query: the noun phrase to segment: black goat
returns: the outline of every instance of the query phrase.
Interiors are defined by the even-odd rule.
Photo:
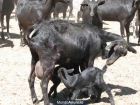
[[[81,5],[81,7],[79,13],[82,14],[82,23],[91,24],[96,26],[100,28],[102,28],[102,21],[100,15],[99,17],[99,13],[98,9],[100,6],[101,5],[102,5],[106,2],[104,0],[98,1],[99,2],[92,0],[93,1],[85,0],[84,0]]]
[[[20,45],[23,46],[25,45],[24,39],[24,35],[29,27],[34,24],[38,22],[43,19],[48,19],[50,18],[50,14],[51,10],[55,5],[55,3],[60,2],[66,2],[69,0],[18,0],[17,5],[17,9],[16,11],[19,24],[21,39]],[[12,0],[7,0],[10,1]]]
[[[43,71],[43,77],[41,82],[42,94],[43,92],[44,105],[49,105],[48,92],[47,93],[48,87],[48,83],[50,78],[53,73],[56,64],[60,64],[61,65],[66,62],[70,62],[77,63],[85,62],[86,63],[86,67],[93,67],[94,61],[94,60],[100,52],[102,43],[107,42],[111,42],[111,43],[108,48],[112,48],[113,46],[113,50],[112,52],[107,60],[107,64],[109,65],[113,64],[116,60],[122,56],[124,56],[127,54],[127,50],[136,53],[136,51],[133,47],[129,46],[125,40],[119,35],[118,35],[102,30],[97,27],[83,24],[78,24],[70,23],[66,21],[62,20],[55,20],[51,21],[43,21],[39,24],[36,24],[29,28],[26,35],[25,34],[25,39],[30,49],[32,57],[31,66],[31,72],[29,76],[29,84],[33,101],[34,102],[38,101],[34,88],[34,79],[32,76],[35,69],[35,65],[40,60]]]
[[[99,91],[98,92],[98,93],[96,101],[98,100],[99,102],[100,98],[101,95],[103,89],[104,90],[105,90],[109,96],[111,104],[112,105],[114,105],[114,102],[112,94],[110,89],[105,83],[103,78],[103,74],[104,74],[107,68],[106,64],[101,71],[99,68],[94,67],[90,67],[86,69],[82,72],[73,76],[68,75],[67,70],[64,68],[60,68],[58,71],[58,75],[61,79],[64,84],[67,88],[72,89],[70,90],[74,93],[73,94],[71,98],[71,100],[75,100],[80,92],[81,91],[84,89],[88,90],[89,95],[91,93],[92,93],[93,90],[92,89],[94,86],[100,88],[97,90],[101,90]],[[64,77],[62,74],[62,72],[64,72],[65,78]]]
[[[66,13],[69,6],[70,9],[68,17],[69,20],[70,15],[72,15],[73,4],[73,0],[68,0],[70,1],[66,3],[62,3],[60,2],[56,3],[55,7],[51,10],[51,13],[53,13],[53,17],[55,18],[59,18],[59,13],[63,13],[63,19],[66,19],[67,14],[66,16],[67,13]]]
[[[59,77],[58,78],[58,73],[57,73],[60,68],[63,67],[67,68],[67,69],[73,69],[74,68],[73,74],[72,72],[71,74],[71,70],[70,71],[68,70],[68,74],[70,72],[70,75],[74,74],[78,74],[79,73],[79,69],[77,68],[79,68],[78,64],[74,64],[70,63],[72,64],[67,64],[55,67],[55,69],[52,76],[51,77],[51,81],[53,82],[53,86],[51,87],[49,92],[48,95],[50,98],[52,93],[53,93],[53,96],[51,97],[56,98],[57,96],[57,88],[61,81]],[[36,76],[40,79],[42,79],[43,75],[43,72],[42,67],[40,63],[40,62],[39,60],[36,64],[35,69],[35,76]],[[42,101],[42,100],[43,99],[39,100]]]
[[[103,0],[99,1],[99,0],[97,1],[99,2],[95,1],[84,0],[81,5],[80,10],[81,11],[78,11],[77,17],[78,21],[78,23],[81,16],[82,18],[82,23],[95,25],[96,26],[100,28],[102,28],[102,20],[100,18],[97,10],[99,6],[104,4],[106,2]],[[105,48],[107,44],[106,43],[102,43],[102,48],[101,53],[102,51],[102,57],[103,59],[108,58],[106,56],[106,52]]]
[[[0,18],[2,30],[2,34],[1,35],[2,39],[5,39],[3,32],[4,28],[6,28],[7,28],[7,37],[10,38],[9,31],[9,23],[11,14],[14,8],[14,4],[13,0],[0,0],[0,14],[1,18]],[[5,27],[4,24],[4,16],[6,16],[6,22],[7,26]]]
[[[124,29],[125,27],[127,38],[127,42],[129,42],[129,38],[130,34],[129,27],[132,20],[137,9],[140,8],[140,0],[98,0],[100,1],[93,0],[88,2],[87,1],[89,0],[84,0],[85,2],[82,3],[83,15],[82,17],[84,22],[87,21],[90,23],[95,25],[99,27],[102,27],[103,23],[102,21],[104,20],[107,21],[116,21],[120,22],[120,27],[121,35],[124,36]],[[97,6],[101,3],[105,3],[103,5],[99,6]]]

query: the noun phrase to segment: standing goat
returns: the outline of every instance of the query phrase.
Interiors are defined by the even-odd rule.
[[[120,22],[120,27],[121,35],[124,36],[124,29],[125,27],[127,38],[127,42],[129,42],[129,37],[130,33],[129,28],[131,22],[134,16],[136,11],[140,6],[140,0],[101,0],[95,1],[97,0],[93,0],[88,2],[83,2],[81,5],[83,9],[83,17],[82,15],[83,21],[87,21],[91,23],[91,24],[95,23],[93,24],[99,27],[102,27],[103,23],[102,21],[104,20],[107,21],[116,21]],[[99,6],[100,2],[102,4],[104,4]]]
[[[4,28],[8,28],[7,29],[7,37],[10,38],[11,38],[9,34],[9,27],[10,17],[12,12],[14,8],[14,4],[13,0],[0,0],[0,17],[1,15],[0,19],[1,23],[2,33],[1,35],[2,39],[5,39],[5,37],[3,33]],[[6,16],[6,27],[4,25],[4,16]]]

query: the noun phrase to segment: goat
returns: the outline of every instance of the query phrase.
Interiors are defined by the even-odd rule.
[[[61,81],[59,77],[58,78],[58,73],[57,73],[59,69],[59,68],[64,67],[68,69],[73,69],[74,67],[74,73],[73,70],[68,70],[67,72],[71,74],[72,76],[72,74],[76,74],[79,73],[79,68],[78,64],[74,64],[70,63],[72,64],[67,64],[55,67],[55,69],[52,76],[51,77],[51,81],[53,82],[53,86],[51,87],[49,92],[48,95],[50,98],[52,93],[53,93],[52,97],[55,98],[57,97],[57,88]],[[43,75],[43,72],[42,67],[40,63],[40,62],[39,60],[36,64],[35,69],[35,73],[34,71],[35,76],[36,76],[40,79],[42,79]],[[38,103],[44,99],[42,97],[42,99],[37,101],[37,103]]]
[[[132,20],[136,11],[140,6],[139,7],[140,3],[140,0],[105,0],[97,1],[97,2],[94,0],[91,1],[86,3],[82,3],[82,8],[84,8],[83,14],[83,18],[89,17],[88,18],[87,20],[90,20],[91,25],[93,23],[100,27],[102,27],[103,23],[102,20],[109,21],[116,21],[120,22],[120,27],[121,35],[124,36],[124,28],[126,29],[127,41],[129,44],[129,38],[130,34],[129,27]],[[106,3],[102,4],[104,5],[98,6],[98,2],[102,2],[101,1]],[[84,14],[85,9],[87,13],[88,11],[88,14],[84,15],[85,13]]]
[[[55,7],[51,10],[51,13],[53,13],[53,17],[55,18],[59,18],[59,13],[63,13],[63,19],[66,19],[66,13],[69,6],[70,9],[68,17],[69,20],[70,15],[72,15],[73,4],[73,0],[70,0],[70,1],[66,3],[62,3],[60,2],[56,3]]]
[[[9,34],[9,27],[10,17],[12,12],[14,8],[14,4],[13,0],[0,0],[0,12],[1,16],[0,20],[1,22],[2,34],[1,35],[2,39],[5,39],[3,32],[4,28],[6,28],[7,28],[7,37],[10,38],[11,38]],[[6,14],[6,20],[7,26],[5,27],[4,24],[4,17]]]
[[[102,90],[106,91],[109,96],[111,104],[111,105],[115,105],[114,103],[113,96],[111,92],[111,90],[105,83],[103,78],[103,74],[104,74],[107,68],[106,64],[101,71],[99,68],[94,67],[90,67],[86,69],[82,72],[78,74],[72,76],[68,75],[67,70],[64,68],[60,68],[58,71],[58,75],[61,79],[61,80],[67,88],[69,88],[73,93],[72,98],[71,96],[71,100],[75,100],[80,92],[80,91],[87,89],[89,94],[92,93],[92,88],[95,86],[100,88],[98,92],[97,98],[96,101],[98,100],[99,102],[100,98],[101,95],[102,91]],[[65,78],[64,77],[62,74],[62,72],[64,72]]]
[[[50,17],[50,13],[51,9],[55,6],[55,3],[60,2],[66,2],[69,0],[18,0],[17,5],[17,9],[16,11],[19,25],[21,38],[20,46],[25,46],[24,36],[28,28],[32,25],[42,20],[43,19],[49,19]]]
[[[71,23],[67,21],[63,20],[53,20],[49,21],[43,21],[37,24],[36,24],[29,28],[25,36],[26,41],[28,46],[29,46],[32,58],[31,65],[31,72],[28,79],[30,87],[32,99],[37,100],[37,97],[35,93],[34,86],[34,78],[32,78],[32,74],[34,71],[36,63],[40,60],[43,70],[43,77],[41,83],[41,87],[43,95],[44,103],[44,105],[48,105],[49,103],[48,95],[47,91],[48,87],[48,83],[53,72],[56,64],[60,64],[61,65],[67,62],[79,63],[84,62],[86,63],[86,67],[92,67],[94,63],[94,60],[100,52],[101,48],[103,42],[111,42],[111,43],[107,48],[111,49],[113,46],[113,50],[108,57],[107,62],[108,66],[112,64],[119,58],[126,55],[128,50],[129,51],[135,53],[136,53],[136,50],[131,46],[119,35],[102,30],[95,26],[91,25]]]

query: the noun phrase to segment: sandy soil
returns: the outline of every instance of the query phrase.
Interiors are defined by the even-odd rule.
[[[20,38],[18,24],[14,17],[13,13],[11,18],[10,25],[10,31],[11,39],[7,39],[4,41],[0,39],[0,57],[1,55],[0,62],[0,105],[32,105],[32,103],[28,82],[28,78],[30,70],[30,63],[31,57],[28,46],[22,47],[20,47]],[[131,35],[130,39],[130,43],[131,41],[133,46],[137,51],[137,54],[133,54],[129,51],[127,55],[128,56],[122,57],[116,61],[113,65],[109,66],[107,71],[104,75],[104,78],[106,82],[112,90],[111,90],[113,94],[115,102],[116,105],[140,105],[140,53],[140,49],[138,45],[137,47],[137,39],[134,39]],[[106,31],[113,32],[119,34],[120,32],[119,27],[119,23],[115,22],[106,22],[107,24],[103,26]],[[105,92],[103,92],[100,103],[95,103],[98,105],[109,105],[108,96]],[[59,93],[58,98],[62,100],[65,96],[65,86],[61,83],[58,88]],[[36,78],[35,87],[39,100],[42,96],[42,95],[40,87],[40,80]],[[100,57],[96,59],[95,64],[96,67],[102,68],[106,61],[107,60],[102,60]],[[49,89],[52,85],[50,81],[49,85]],[[87,98],[83,98],[83,100],[89,100],[88,97]],[[43,105],[43,102],[39,104]]]

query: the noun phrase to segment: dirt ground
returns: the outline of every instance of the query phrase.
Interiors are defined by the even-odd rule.
[[[18,24],[14,17],[13,13],[10,22],[10,31],[11,39],[6,39],[4,42],[1,38],[0,41],[0,105],[32,105],[32,103],[28,82],[28,78],[30,70],[30,65],[31,57],[28,46],[22,47],[20,47],[20,38]],[[113,65],[109,66],[105,74],[104,73],[104,78],[109,87],[110,87],[114,97],[115,103],[117,105],[140,105],[140,52],[140,47],[136,44],[138,39],[134,39],[131,35],[130,40],[132,46],[137,50],[137,54],[134,54],[130,52],[124,57],[122,57],[116,61]],[[106,20],[104,27],[105,30],[111,32],[115,33],[120,34],[119,26],[119,22],[107,22]],[[65,99],[66,95],[65,86],[61,83],[58,88],[59,93],[58,98],[59,99]],[[95,104],[99,105],[109,105],[108,96],[105,91],[104,93],[103,91],[101,98],[101,102]],[[35,87],[39,100],[42,96],[40,85],[40,80],[36,78]],[[95,64],[96,67],[102,68],[106,61],[107,60],[102,60],[100,57],[96,59]],[[88,96],[85,98],[81,98],[78,100],[89,100]],[[52,85],[52,82],[49,83],[49,89]],[[42,101],[39,105],[43,105]],[[90,105],[94,104],[91,101]],[[132,28],[131,31],[132,33]]]

